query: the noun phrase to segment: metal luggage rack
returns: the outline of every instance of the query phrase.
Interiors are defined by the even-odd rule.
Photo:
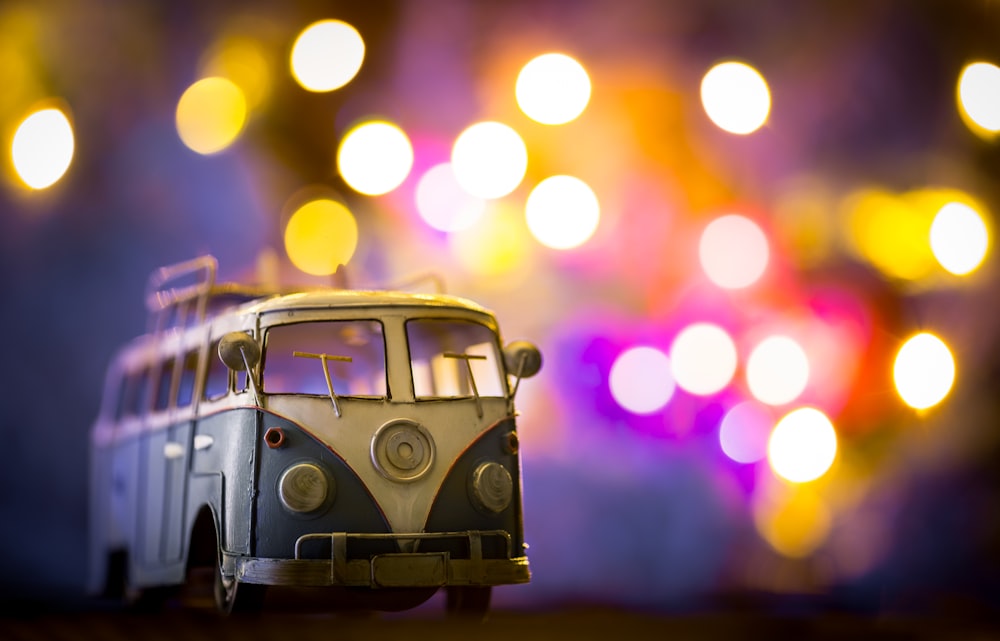
[[[204,322],[210,311],[215,312],[257,299],[311,290],[349,289],[343,270],[337,270],[341,283],[327,286],[297,286],[275,287],[234,283],[217,283],[218,263],[214,256],[204,255],[193,259],[159,268],[150,275],[145,294],[145,302],[150,314],[149,331],[154,334],[173,327],[183,327]],[[442,294],[446,290],[444,279],[436,273],[424,273],[397,284],[389,289],[402,290],[412,289],[429,281],[435,293]],[[229,304],[223,304],[214,310],[210,310],[212,302],[230,300]],[[170,286],[184,279],[194,281],[187,284]]]

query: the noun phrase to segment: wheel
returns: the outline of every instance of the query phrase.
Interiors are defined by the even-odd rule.
[[[223,615],[253,613],[258,611],[262,608],[267,586],[263,585],[240,582],[234,577],[225,577],[220,564],[215,574],[214,589],[213,590],[216,607]]]
[[[472,619],[484,620],[489,610],[492,588],[488,586],[448,586],[446,590],[446,609],[448,616]]]

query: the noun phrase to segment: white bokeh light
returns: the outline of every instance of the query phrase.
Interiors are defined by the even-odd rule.
[[[758,281],[766,269],[769,259],[769,246],[765,234],[755,222],[741,215],[732,214],[719,217],[708,224],[700,237],[699,256],[700,262],[708,278],[717,286],[728,289],[738,289],[747,287]]]
[[[815,480],[827,472],[835,459],[837,450],[837,438],[835,430],[829,418],[820,410],[810,407],[803,407],[795,410],[784,416],[777,424],[772,432],[768,445],[768,460],[773,471],[786,480],[798,483],[803,483]]]
[[[567,123],[578,117],[586,106],[590,98],[591,86],[589,76],[581,64],[570,56],[558,53],[550,53],[536,57],[525,65],[520,72],[516,84],[515,93],[518,104],[524,113],[534,120],[543,124],[555,125]]]
[[[73,130],[68,118],[63,112],[55,107],[34,112],[24,119],[17,128],[13,138],[11,150],[14,167],[17,174],[30,188],[39,190],[51,186],[65,174],[71,163],[75,148],[75,140]]]
[[[959,111],[973,129],[978,129],[986,135],[994,135],[1000,131],[1000,67],[994,64],[980,61],[967,65],[960,75],[958,86]]]
[[[725,330],[718,326],[708,323],[697,323],[687,327],[678,334],[672,344],[669,355],[675,380],[678,386],[691,394],[700,395],[710,395],[720,391],[727,386],[735,374],[737,363],[737,352],[733,340]]]
[[[988,250],[989,238],[987,227],[981,215],[966,204],[954,202],[945,205],[939,210],[933,221],[930,232],[930,241],[933,254],[943,268],[955,275],[965,275],[974,271],[983,261]]]
[[[451,157],[453,171],[460,186],[471,195],[486,199],[496,199],[507,195],[516,189],[523,179],[527,169],[527,148],[520,135],[513,128],[498,122],[481,122],[470,126],[459,135],[454,144]]]
[[[704,109],[711,120],[718,126],[728,132],[741,135],[752,133],[761,127],[767,120],[771,104],[770,91],[764,78],[757,70],[750,66],[739,62],[724,62],[715,66],[706,73],[701,83],[701,97]]]
[[[794,340],[785,336],[769,336],[753,348],[747,362],[746,371],[747,382],[753,396],[761,402],[771,405],[780,405],[790,403],[800,396],[808,384],[810,370],[808,358],[802,347]]]
[[[555,249],[570,249],[580,245],[590,238],[596,229],[600,218],[600,208],[596,195],[584,181],[571,176],[553,176],[542,181],[529,194],[526,205],[526,221],[531,232],[542,244]]]
[[[652,347],[641,346],[631,348],[620,354],[612,366],[609,378],[609,384],[612,395],[618,404],[628,411],[640,415],[653,413],[661,409],[670,401],[675,389],[675,385],[671,372],[670,361],[664,353]]]
[[[342,87],[351,81],[361,68],[365,54],[365,46],[362,37],[352,25],[339,20],[323,20],[311,24],[302,31],[293,44],[290,60],[291,74],[303,88],[315,92],[326,92]]]
[[[392,191],[406,179],[413,165],[414,157],[412,146],[406,134],[397,126],[387,122],[373,121],[356,126],[346,134],[339,147],[337,155],[337,167],[345,182],[358,192],[368,195],[380,195]]]
[[[907,405],[920,410],[929,408],[941,402],[951,390],[956,374],[955,361],[947,345],[935,335],[924,332],[911,337],[900,349],[894,363],[893,375],[898,394]]]

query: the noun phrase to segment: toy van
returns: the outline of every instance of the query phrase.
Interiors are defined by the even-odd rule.
[[[495,316],[473,302],[447,295],[328,289],[278,291],[216,282],[217,262],[208,256],[157,270],[151,277],[147,294],[151,331],[124,346],[110,363],[102,404],[91,437],[90,544],[91,588],[118,587],[133,602],[154,602],[207,574],[216,608],[225,613],[261,608],[267,586],[329,587],[331,605],[360,601],[373,610],[414,607],[445,587],[449,611],[474,614],[488,610],[492,585],[528,583],[530,575],[523,532],[519,448],[513,400],[521,379],[534,375],[542,365],[539,349],[522,340],[502,346]]]

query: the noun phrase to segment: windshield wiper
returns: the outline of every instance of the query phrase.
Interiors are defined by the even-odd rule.
[[[473,355],[460,353],[447,352],[441,355],[446,358],[450,358],[464,360],[466,364],[471,387],[476,401],[477,413],[479,418],[483,418],[483,409],[481,399],[476,384],[470,360],[485,360],[488,358],[484,355]]]
[[[340,418],[342,414],[338,401],[338,398],[334,390],[328,367],[328,361],[332,360],[344,362],[352,362],[352,357],[346,356],[331,355],[324,353],[310,353],[297,351],[293,351],[293,357],[300,357],[315,358],[320,360],[322,365],[324,375],[327,385],[329,394],[336,417]]]

